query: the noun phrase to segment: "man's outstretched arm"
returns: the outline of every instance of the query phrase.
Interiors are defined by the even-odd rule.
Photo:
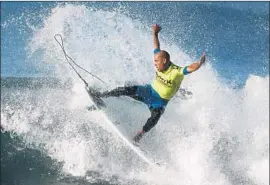
[[[206,55],[204,52],[203,54],[198,62],[195,62],[190,65],[186,67],[187,73],[191,73],[198,70],[205,61],[206,59]]]
[[[159,25],[155,24],[152,26],[153,39],[154,45],[154,49],[160,49],[160,45],[158,37],[158,34],[161,29],[161,27]]]

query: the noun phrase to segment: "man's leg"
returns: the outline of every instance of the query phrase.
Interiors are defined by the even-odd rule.
[[[137,86],[130,86],[126,87],[118,87],[110,91],[106,91],[102,93],[101,93],[97,96],[104,98],[114,96],[112,97],[126,96],[135,97],[136,95]]]
[[[157,123],[164,111],[164,108],[154,108],[152,109],[151,110],[151,115],[149,119],[148,117],[148,119],[145,125],[144,125],[142,130],[138,132],[134,138],[132,139],[136,142],[134,143],[138,143],[142,137],[145,133],[150,131]]]
[[[151,117],[149,118],[148,119],[146,123],[143,127],[143,131],[145,132],[149,132],[157,123],[161,116],[164,111],[164,108],[155,108],[151,109]]]
[[[115,97],[124,96],[128,96],[135,99],[135,100],[142,101],[143,101],[143,98],[138,96],[137,94],[137,90],[138,86],[129,86],[125,87],[118,87],[110,91],[106,91],[102,93],[101,93],[91,88],[87,89],[88,93],[90,93],[90,96],[94,96],[95,99],[97,104],[100,104],[101,107],[105,107],[106,106],[102,99],[100,98]],[[92,110],[96,110],[95,106],[92,106],[87,108],[90,112]]]

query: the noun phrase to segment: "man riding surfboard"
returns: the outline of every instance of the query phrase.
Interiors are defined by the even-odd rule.
[[[143,85],[136,85],[130,86],[118,87],[110,91],[106,91],[101,93],[97,92],[96,91],[95,95],[101,98],[111,97],[112,96],[116,97],[121,96],[128,96],[133,98],[146,104],[151,112],[151,116],[147,120],[141,130],[133,137],[133,141],[138,144],[143,135],[151,130],[157,123],[161,116],[164,112],[165,108],[169,102],[179,89],[184,76],[198,70],[205,61],[206,57],[204,52],[199,61],[195,62],[190,65],[183,67],[178,66],[172,62],[171,63],[169,52],[160,49],[160,45],[158,37],[158,34],[162,28],[156,24],[152,26],[152,30],[154,43],[154,64],[156,68],[156,76],[151,84]]]

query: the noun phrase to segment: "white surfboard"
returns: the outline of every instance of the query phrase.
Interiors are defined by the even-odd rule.
[[[132,151],[140,157],[143,161],[152,166],[157,166],[157,163],[152,162],[150,159],[148,159],[142,151],[142,150],[137,147],[139,146],[135,146],[129,137],[125,136],[125,134],[119,130],[116,126],[108,117],[104,112],[102,109],[102,107],[106,107],[106,105],[102,99],[95,96],[94,95],[92,91],[88,89],[90,88],[86,86],[86,91],[88,92],[89,96],[93,103],[95,109],[101,110],[102,111],[102,115],[106,122],[112,129],[125,143]]]

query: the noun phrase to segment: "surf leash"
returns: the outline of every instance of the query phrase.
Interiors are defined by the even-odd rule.
[[[97,76],[88,71],[79,65],[67,54],[65,50],[62,36],[60,34],[56,34],[54,37],[54,38],[61,48],[64,54],[65,58],[67,62],[72,68],[79,77],[85,84],[88,88],[88,84],[82,77],[78,72],[74,66],[73,67],[72,63],[84,71],[97,79],[107,86],[107,84],[101,79]],[[61,41],[60,42],[57,38],[57,36],[60,37]]]

